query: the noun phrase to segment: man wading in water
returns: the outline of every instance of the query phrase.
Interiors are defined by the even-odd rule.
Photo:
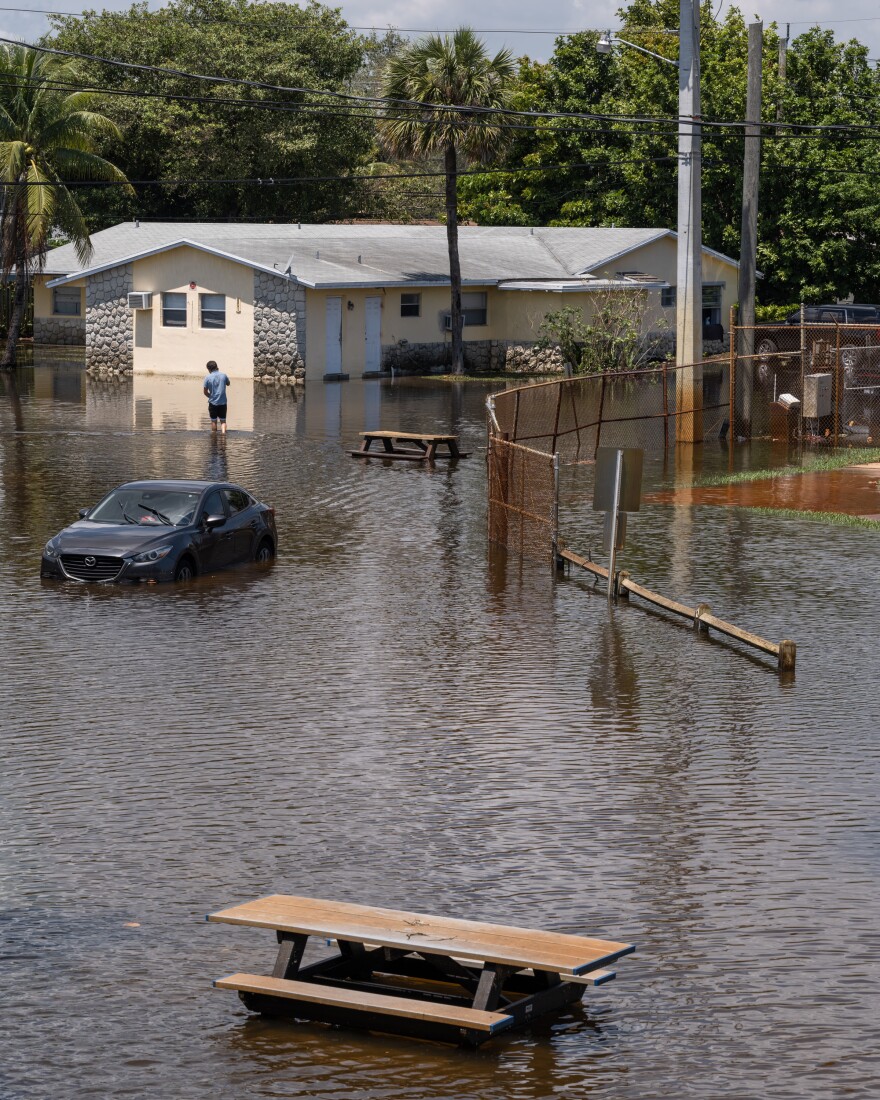
[[[227,399],[225,390],[231,383],[229,377],[224,373],[219,371],[217,363],[212,360],[207,363],[208,374],[204,380],[203,391],[208,398],[208,409],[211,422],[211,430],[216,431],[219,422],[221,433],[226,434]]]

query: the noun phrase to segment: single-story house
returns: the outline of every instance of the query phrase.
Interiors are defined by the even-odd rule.
[[[93,234],[93,261],[83,271],[70,244],[51,250],[35,286],[34,335],[37,342],[85,344],[89,366],[161,373],[203,373],[206,360],[215,359],[223,370],[236,377],[287,375],[304,366],[307,379],[371,375],[391,367],[444,362],[449,350],[449,288],[446,234],[444,226],[167,223],[134,221]],[[547,359],[536,347],[542,318],[566,305],[590,311],[598,293],[640,286],[648,293],[647,328],[654,328],[662,317],[671,333],[675,328],[676,234],[666,229],[614,228],[460,227],[465,355],[476,369],[534,369]],[[703,250],[703,324],[724,326],[737,291],[737,262],[709,248]]]

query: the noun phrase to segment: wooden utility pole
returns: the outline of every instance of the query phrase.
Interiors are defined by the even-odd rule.
[[[738,351],[743,358],[739,378],[737,409],[737,421],[732,433],[751,438],[754,365],[754,342],[757,230],[761,145],[762,64],[763,26],[760,21],[748,26],[748,60],[741,226],[741,239],[738,290],[739,314],[739,332]]]
[[[787,51],[789,42],[790,28],[790,24],[787,24],[785,38],[779,38],[778,45],[778,73],[779,89],[776,107],[776,119],[777,123],[782,122],[783,112],[783,98],[785,90],[787,57]],[[777,133],[781,132],[777,129]]]
[[[677,443],[699,443],[703,440],[702,324],[701,148],[699,0],[680,0],[678,182],[678,215],[676,333],[676,382]]]

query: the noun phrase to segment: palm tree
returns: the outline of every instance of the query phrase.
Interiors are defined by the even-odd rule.
[[[14,364],[16,346],[27,307],[29,283],[34,273],[40,270],[51,230],[57,227],[74,242],[79,261],[85,266],[93,252],[84,216],[65,180],[128,182],[121,171],[95,152],[99,137],[121,137],[119,130],[109,118],[88,109],[94,97],[89,93],[68,90],[76,78],[73,63],[21,45],[0,45],[0,271],[0,279],[5,286],[15,269],[15,288],[5,351],[0,367],[7,368]]]
[[[504,114],[494,113],[509,104],[516,68],[511,52],[505,49],[491,59],[471,28],[460,28],[450,37],[432,35],[412,43],[390,62],[384,79],[383,96],[398,103],[390,104],[382,126],[386,142],[394,153],[402,157],[425,157],[442,153],[444,160],[447,239],[449,256],[451,300],[452,371],[457,374],[463,371],[461,280],[458,239],[457,178],[460,158],[467,162],[484,162],[502,147],[508,135]]]

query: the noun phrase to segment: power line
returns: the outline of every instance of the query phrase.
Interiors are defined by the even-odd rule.
[[[100,56],[29,44],[0,35],[0,41],[49,54],[92,61],[119,68],[208,82],[219,85],[232,85],[291,94],[312,95],[341,99],[349,103],[373,104],[376,109],[406,108],[438,114],[460,114],[471,117],[488,116],[539,119],[573,119],[593,121],[671,125],[680,123],[680,118],[659,118],[647,116],[620,116],[587,112],[518,111],[508,108],[427,103],[422,101],[370,96],[304,87],[276,85],[259,81],[186,72],[182,70],[121,61]],[[859,130],[880,133],[878,124],[865,125],[817,124],[767,122],[760,125],[769,129],[789,129],[822,131]],[[737,120],[727,121],[699,119],[704,128],[727,128],[743,130],[747,123]],[[686,122],[689,116],[681,116]]]

